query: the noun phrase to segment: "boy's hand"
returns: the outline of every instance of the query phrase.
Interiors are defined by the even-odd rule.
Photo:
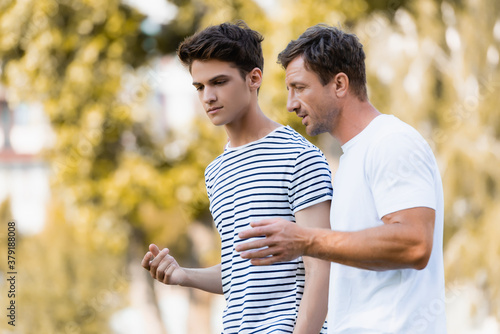
[[[146,253],[141,263],[142,267],[149,271],[152,278],[158,280],[158,281],[168,285],[182,285],[186,278],[186,273],[183,268],[180,267],[174,257],[169,254],[169,249],[166,248],[161,251],[159,249],[154,243],[149,246],[149,252]]]

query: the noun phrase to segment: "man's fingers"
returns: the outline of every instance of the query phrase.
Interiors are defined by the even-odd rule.
[[[252,265],[262,266],[265,265],[270,265],[275,263],[282,262],[279,257],[273,256],[272,257],[262,258],[257,259],[253,259],[250,261]]]
[[[236,246],[235,249],[237,252],[241,252],[246,251],[253,249],[257,249],[270,246],[269,245],[269,240],[267,239],[261,239],[257,240],[251,241],[241,243]]]
[[[271,248],[265,248],[259,250],[244,252],[240,254],[242,258],[249,259],[265,258],[271,256],[275,256],[278,254],[277,251]]]
[[[275,220],[273,219],[263,219],[263,220],[251,222],[250,225],[252,227],[256,227],[269,225],[275,223]]]
[[[263,220],[249,223],[252,228],[239,232],[238,236],[242,239],[247,239],[253,237],[268,236],[276,232],[275,226],[281,222],[281,220],[273,219],[265,219]]]
[[[268,235],[269,231],[265,226],[258,226],[239,232],[239,234],[238,235],[240,239],[246,239],[254,237],[260,237]]]

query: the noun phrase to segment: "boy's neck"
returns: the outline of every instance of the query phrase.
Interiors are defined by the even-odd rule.
[[[244,145],[262,138],[266,136],[275,129],[281,126],[281,124],[277,123],[270,119],[263,113],[258,105],[250,110],[239,119],[225,125],[225,128],[229,138],[229,143],[230,147],[236,147]]]

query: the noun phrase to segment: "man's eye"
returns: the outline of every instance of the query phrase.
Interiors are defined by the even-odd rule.
[[[203,90],[203,86],[197,86],[195,87],[197,91],[199,91]]]
[[[223,80],[218,80],[220,81],[216,81],[215,80],[214,85],[221,85],[225,83],[227,81]]]

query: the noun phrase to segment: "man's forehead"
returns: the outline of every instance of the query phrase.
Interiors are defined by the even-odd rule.
[[[291,61],[289,63],[287,67],[286,66],[286,71],[295,70],[305,68],[304,66],[305,64],[304,60],[302,57],[298,56]]]
[[[307,68],[305,67],[305,63],[302,57],[298,57],[296,58],[290,62],[285,70],[285,79],[287,83],[290,81],[294,80],[297,76],[305,74],[305,72],[308,72]]]

